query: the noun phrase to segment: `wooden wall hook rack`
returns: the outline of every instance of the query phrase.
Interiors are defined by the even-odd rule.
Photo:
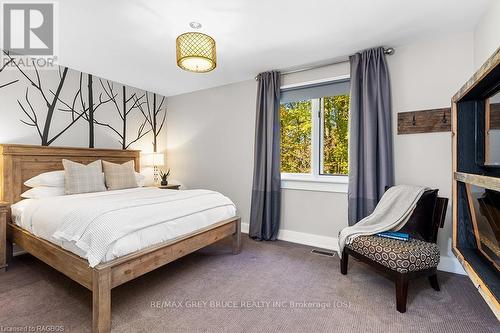
[[[442,132],[446,132],[451,131],[451,108],[439,108],[437,109],[433,109],[398,113],[398,134],[412,134],[419,133]]]
[[[436,108],[438,109],[433,109],[405,112],[398,113],[398,134],[411,134],[422,133],[443,132],[447,132],[451,131],[451,108]],[[490,105],[491,118],[490,129],[500,129],[500,103],[494,103]]]

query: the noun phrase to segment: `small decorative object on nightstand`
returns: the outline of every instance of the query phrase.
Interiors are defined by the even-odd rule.
[[[159,184],[162,186],[167,186],[168,184],[168,177],[170,174],[170,169],[168,169],[168,171],[166,173],[160,170],[161,183]]]
[[[0,202],[0,272],[4,272],[6,270],[7,264],[7,257],[6,236],[6,232],[7,214],[8,204],[3,202]]]
[[[181,185],[175,184],[171,184],[169,185],[161,185],[157,187],[161,189],[166,189],[179,190]]]

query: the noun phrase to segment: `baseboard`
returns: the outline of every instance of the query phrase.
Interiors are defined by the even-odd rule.
[[[334,237],[323,236],[288,230],[280,230],[278,234],[278,239],[281,240],[310,246],[325,249],[337,251],[338,249],[338,240]],[[438,270],[464,275],[466,274],[459,262],[455,257],[441,256],[440,264],[438,266]],[[241,227],[242,232],[248,234],[249,230],[249,224],[242,222]]]
[[[288,230],[280,230],[278,234],[278,239],[290,242],[295,243],[306,245],[318,248],[337,251],[338,249],[338,239],[333,237],[323,236],[299,232]]]
[[[281,240],[315,247],[323,249],[332,250],[338,250],[338,242],[337,238],[306,233],[289,230],[285,230],[281,229],[278,234],[278,239]],[[245,223],[241,223],[241,229],[243,233],[249,233],[249,224]]]
[[[454,273],[463,275],[467,275],[457,258],[448,256],[441,256],[439,265],[438,266],[438,270]]]

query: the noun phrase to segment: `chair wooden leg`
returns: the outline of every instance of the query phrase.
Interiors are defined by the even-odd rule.
[[[429,275],[428,279],[432,288],[437,291],[440,291],[439,282],[438,284],[437,274],[434,274],[430,276]]]
[[[111,273],[110,269],[106,269],[102,270],[94,270],[93,275],[92,287],[93,301],[93,320],[92,333],[109,333],[111,329]]]
[[[341,274],[345,275],[347,274],[348,262],[349,257],[348,253],[344,250],[342,253],[341,259],[340,262],[340,266]]]
[[[397,311],[401,313],[405,313],[406,311],[407,296],[408,286],[408,281],[407,277],[403,274],[400,274],[396,279],[396,307]]]
[[[239,220],[236,223],[236,230],[232,237],[232,253],[235,255],[240,253],[241,251],[241,219],[237,219]]]

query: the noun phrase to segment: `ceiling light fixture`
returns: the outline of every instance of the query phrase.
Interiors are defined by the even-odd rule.
[[[189,24],[191,28],[196,29],[200,29],[202,27],[201,23],[194,21],[192,22],[189,23]]]
[[[176,40],[176,51],[177,65],[182,69],[193,72],[200,73],[204,73],[212,71],[216,66],[216,44],[213,38],[205,34],[197,32],[188,32],[178,36]],[[197,29],[201,28],[201,24],[197,22],[190,22],[190,28]]]

